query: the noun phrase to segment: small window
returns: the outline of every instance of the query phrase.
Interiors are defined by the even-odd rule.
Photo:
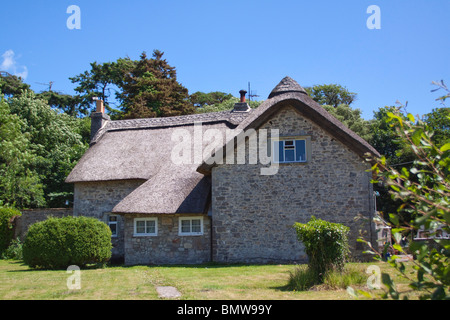
[[[158,231],[157,220],[157,218],[137,218],[135,219],[134,220],[134,236],[156,236]]]
[[[284,140],[274,140],[272,144],[273,148],[273,161],[276,163],[285,163],[306,162],[307,158],[306,157],[306,139],[286,139]]]
[[[179,235],[202,235],[203,233],[203,217],[180,217],[179,220]]]
[[[112,237],[117,237],[118,231],[118,216],[116,215],[108,215],[108,225],[110,228],[112,233]]]

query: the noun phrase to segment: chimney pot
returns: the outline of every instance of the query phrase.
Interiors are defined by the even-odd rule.
[[[97,100],[96,101],[96,112],[104,113],[105,112],[104,107],[104,105],[103,100],[99,99]]]
[[[241,90],[239,91],[240,95],[240,101],[241,103],[245,103],[246,101],[245,94],[246,96],[247,91],[243,90]]]
[[[247,102],[246,101],[245,94],[248,92],[244,90],[241,90],[239,91],[240,95],[240,102],[236,103],[234,106],[233,112],[246,112],[250,111],[250,108]]]

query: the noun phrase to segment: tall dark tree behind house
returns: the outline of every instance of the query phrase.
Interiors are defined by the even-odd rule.
[[[148,59],[145,52],[141,54],[140,59],[132,70],[124,76],[123,85],[123,91],[120,97],[122,102],[123,118],[129,118],[162,117],[191,114],[195,112],[195,109],[189,98],[188,90],[178,82],[175,67],[170,66],[166,60],[162,58],[164,53],[158,50],[154,50],[152,58]]]

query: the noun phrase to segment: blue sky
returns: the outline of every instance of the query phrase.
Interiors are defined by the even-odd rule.
[[[47,88],[40,83],[54,82],[52,89],[74,95],[74,86],[68,78],[88,70],[90,61],[105,62],[128,56],[137,60],[144,50],[150,55],[155,48],[164,51],[167,61],[177,69],[178,80],[191,92],[223,91],[238,96],[239,89],[247,89],[248,81],[261,99],[266,99],[270,92],[284,76],[290,76],[303,86],[337,83],[358,94],[354,107],[362,109],[364,118],[370,119],[379,107],[408,101],[408,112],[422,115],[441,105],[434,100],[444,91],[432,92],[431,81],[443,80],[450,83],[449,51],[450,47],[450,0],[408,1],[404,0],[278,1],[254,0],[228,1],[185,1],[169,0],[163,1],[67,0],[14,0],[1,3],[2,18],[0,22],[0,69],[26,77],[25,82],[38,92]],[[80,9],[81,29],[68,29],[67,21],[71,15],[66,12],[69,5],[77,5]],[[366,24],[371,14],[366,12],[370,4],[380,7],[380,29],[369,29]]]

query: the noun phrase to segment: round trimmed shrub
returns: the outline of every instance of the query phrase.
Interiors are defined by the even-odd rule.
[[[297,223],[294,224],[297,234],[298,240],[304,244],[309,260],[308,266],[315,275],[321,280],[325,276],[327,272],[332,270],[343,271],[349,251],[348,238],[349,228],[341,224],[328,222],[312,216],[309,222],[305,224]]]
[[[23,245],[23,259],[26,264],[34,268],[59,269],[66,268],[71,265],[76,265],[82,268],[88,264],[106,263],[110,258],[112,246],[111,241],[111,230],[105,223],[93,218],[68,216],[61,218],[51,218],[31,225],[29,229]]]
[[[0,207],[0,257],[2,254],[9,246],[13,238],[14,231],[12,222],[15,216],[21,216],[21,212],[16,209],[9,207]]]

